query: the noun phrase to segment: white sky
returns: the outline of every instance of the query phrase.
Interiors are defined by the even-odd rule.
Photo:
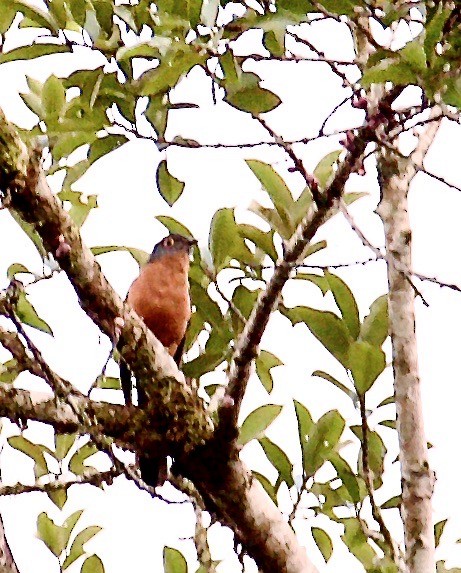
[[[91,213],[82,233],[89,246],[117,244],[142,248],[147,251],[166,233],[153,217],[168,213],[188,226],[205,249],[211,217],[219,206],[237,207],[239,219],[256,220],[245,211],[252,200],[265,201],[257,181],[243,162],[243,158],[258,158],[275,165],[296,194],[303,188],[299,176],[287,173],[288,162],[282,152],[272,147],[246,150],[167,150],[169,166],[174,175],[186,181],[185,193],[171,210],[155,190],[155,168],[163,156],[152,143],[132,142],[97,163],[74,187],[81,192],[98,195],[99,208]],[[0,499],[0,508],[8,538],[21,573],[59,571],[55,560],[35,535],[37,514],[44,510],[59,523],[76,509],[85,508],[80,525],[100,524],[105,529],[85,548],[100,555],[108,573],[117,573],[127,570],[160,571],[163,544],[179,547],[193,561],[193,543],[180,540],[194,533],[191,506],[166,506],[121,478],[103,492],[88,486],[71,488],[64,512],[59,512],[43,493]],[[448,558],[447,566],[461,565],[461,550],[452,543],[461,536],[461,503],[457,458],[460,431],[459,334],[461,295],[426,283],[420,287],[431,307],[417,303],[417,332],[420,351],[420,367],[427,438],[434,446],[429,457],[438,477],[434,499],[435,521],[450,517],[437,558]],[[351,404],[340,392],[311,377],[312,370],[323,369],[345,382],[344,371],[302,326],[292,328],[285,319],[274,318],[261,346],[276,353],[286,365],[274,370],[275,388],[269,399],[256,379],[251,382],[242,417],[266,401],[287,405],[267,434],[287,450],[299,473],[295,418],[290,405],[294,396],[308,407],[315,419],[329,409],[338,408],[350,421],[359,419]],[[79,307],[74,293],[63,275],[32,288],[30,298],[56,334],[54,339],[31,330],[33,337],[54,369],[85,392],[102,369],[109,346]],[[456,264],[460,233],[458,218],[461,196],[432,179],[418,175],[411,190],[410,205],[414,237],[414,270],[461,285],[461,274]],[[332,107],[344,97],[338,79],[322,64],[255,65],[265,84],[282,98],[284,104],[266,117],[273,128],[288,139],[313,136]],[[194,70],[175,92],[179,101],[197,102],[201,109],[172,112],[167,137],[179,134],[207,142],[239,143],[266,138],[260,127],[244,115],[220,102],[213,104],[207,79]],[[26,90],[25,73],[42,80],[51,72],[64,76],[75,62],[81,65],[81,55],[54,57],[52,68],[47,60],[0,65],[0,105],[10,119],[29,126],[32,117],[16,94]],[[343,550],[337,541],[342,529],[321,518],[298,523],[302,543],[308,544],[310,557],[322,571],[362,571],[357,561]],[[365,259],[370,255],[343,219],[336,215],[317,235],[328,240],[329,249],[315,260],[334,263]],[[4,210],[0,214],[0,278],[12,262],[21,262],[34,271],[40,271],[41,264],[33,248]],[[425,166],[461,186],[458,155],[460,127],[443,123]],[[348,190],[366,190],[371,194],[350,209],[363,232],[379,247],[383,241],[379,218],[371,212],[379,199],[371,161],[365,177],[352,176]],[[347,280],[358,300],[362,318],[368,311],[369,304],[387,288],[383,263],[373,263],[366,267],[350,268],[338,274]],[[99,258],[106,276],[123,297],[138,268],[128,254],[110,254]],[[309,38],[330,57],[353,57],[345,36],[337,24],[314,27]],[[6,447],[2,452],[2,476],[6,484],[33,480],[31,468],[22,455]],[[313,286],[299,282],[285,290],[287,305],[304,304],[319,308],[331,308],[330,298],[323,299]],[[213,558],[227,558],[219,571],[237,572],[230,535],[215,525]],[[333,536],[336,549],[327,567],[310,539],[309,526],[324,526]],[[338,148],[337,138],[329,138],[298,150],[309,171],[327,152]],[[249,444],[241,456],[253,468],[273,476],[257,445]],[[381,502],[398,492],[399,483],[397,468],[392,467],[377,498]],[[327,124],[331,131],[360,121],[360,112],[340,112]],[[377,383],[369,404],[371,408],[390,393],[390,374],[388,370]],[[41,428],[38,438],[33,423],[26,436],[49,441],[51,433]],[[390,429],[380,431],[395,453],[396,440]],[[98,393],[97,397],[121,402],[121,393]],[[21,375],[21,386],[45,390],[35,379],[32,385]],[[369,420],[371,424],[390,416],[390,408]],[[212,375],[216,381],[223,381],[222,371]],[[11,433],[11,424],[5,423],[5,436]],[[80,571],[80,560],[69,571]],[[220,286],[229,289],[225,275]]]

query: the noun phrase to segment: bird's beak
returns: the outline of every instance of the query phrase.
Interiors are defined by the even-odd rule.
[[[189,239],[188,242],[189,246],[192,247],[197,245],[198,243],[199,242],[195,239]]]

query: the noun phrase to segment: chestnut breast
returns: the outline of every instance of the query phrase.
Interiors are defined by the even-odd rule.
[[[172,356],[185,335],[187,326],[191,313],[188,278],[189,262],[189,254],[184,252],[177,252],[165,255],[148,263],[141,271],[139,277],[132,283],[126,300],[143,319],[146,325],[163,344]]]

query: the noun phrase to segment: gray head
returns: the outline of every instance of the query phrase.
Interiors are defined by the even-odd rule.
[[[171,255],[179,253],[189,253],[192,247],[197,244],[196,240],[185,237],[179,234],[170,234],[159,242],[155,246],[149,258],[149,263],[166,255]]]

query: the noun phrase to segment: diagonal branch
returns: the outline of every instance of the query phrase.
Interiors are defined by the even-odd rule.
[[[29,420],[36,421],[51,425],[58,433],[87,433],[91,436],[106,435],[114,439],[120,447],[133,450],[141,449],[140,443],[146,447],[155,447],[163,438],[160,428],[155,428],[155,420],[149,420],[148,428],[146,422],[146,414],[141,409],[94,401],[78,393],[67,396],[72,405],[68,403],[57,403],[52,395],[41,392],[31,392],[15,388],[8,385],[0,384],[0,417],[5,417],[14,422],[21,420]],[[92,421],[86,423],[82,422],[82,418]]]
[[[31,224],[41,237],[46,248],[53,255],[72,283],[83,309],[109,338],[113,345],[122,340],[121,353],[149,397],[151,405],[155,405],[155,415],[166,428],[174,427],[174,436],[167,430],[164,438],[169,442],[182,443],[184,451],[188,451],[211,435],[212,424],[196,391],[189,386],[162,345],[146,327],[143,322],[130,308],[125,305],[106,279],[89,248],[83,244],[77,227],[49,188],[40,166],[38,156],[31,150],[24,151],[24,144],[11,133],[11,128],[3,117],[3,123],[10,136],[8,144],[13,151],[4,152],[0,136],[0,160],[8,161],[11,155],[21,160],[15,173],[13,166],[0,164],[0,188],[8,190],[4,204],[13,209],[27,222]]]
[[[250,473],[240,461],[234,444],[224,448],[212,431],[212,423],[195,389],[188,386],[165,349],[133,311],[123,303],[107,281],[89,249],[83,245],[78,229],[48,186],[35,154],[24,146],[17,133],[0,112],[0,188],[4,195],[3,204],[16,212],[35,229],[42,239],[46,249],[53,255],[72,283],[82,308],[114,344],[121,342],[121,353],[149,397],[148,412],[162,430],[162,436],[183,475],[191,479],[206,503],[209,510],[215,513],[221,522],[230,526],[262,571],[285,571],[289,573],[315,573],[316,571],[289,525],[257,480],[252,479]],[[148,438],[143,446],[137,434],[139,426],[132,421],[137,409],[145,424],[145,413],[138,409],[106,404],[99,411],[92,401],[93,417],[98,423],[104,412],[112,412],[112,422],[115,428],[120,428],[119,414],[131,423],[131,438],[136,441],[136,451],[146,451],[154,445]],[[18,394],[19,390],[0,387],[0,414],[16,419],[27,411],[37,419],[37,408],[26,394]],[[58,404],[66,424],[70,419],[80,422],[72,407]],[[50,401],[39,412],[51,422]],[[101,423],[100,432],[106,432],[108,420]]]
[[[287,245],[283,258],[276,266],[274,272],[265,289],[261,294],[237,342],[230,366],[227,388],[218,409],[219,425],[218,430],[231,437],[235,431],[241,404],[251,372],[251,365],[258,352],[258,348],[271,314],[277,307],[280,294],[294,267],[300,264],[307,246],[321,225],[330,217],[342,196],[346,182],[351,174],[359,169],[368,142],[375,140],[377,128],[388,120],[384,114],[378,113],[370,117],[349,141],[347,151],[333,178],[319,198],[318,202],[305,217]],[[382,97],[377,106],[378,111],[388,109],[401,92],[401,87],[396,87]]]

